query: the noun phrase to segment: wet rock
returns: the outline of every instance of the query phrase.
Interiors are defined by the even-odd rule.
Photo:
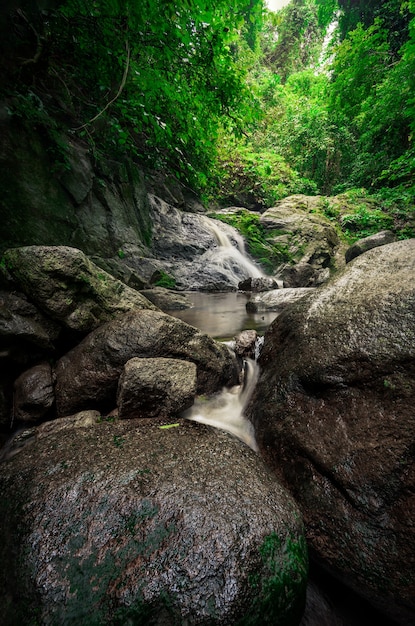
[[[148,287],[148,281],[143,276],[139,274],[137,270],[131,267],[120,258],[103,258],[94,256],[90,258],[94,264],[103,269],[107,272],[133,289],[137,290],[141,290]],[[119,252],[123,258],[125,254],[121,249]]]
[[[275,244],[281,244],[285,250],[284,254],[289,257],[288,266],[282,265],[276,273],[284,282],[285,287],[305,287],[316,286],[327,280],[329,276],[329,268],[334,264],[336,251],[340,243],[337,234],[330,221],[322,215],[315,212],[322,209],[324,205],[324,198],[319,196],[314,197],[301,195],[296,195],[283,199],[274,207],[267,210],[260,218],[260,223],[268,233],[267,238]]]
[[[370,249],[391,243],[397,240],[393,231],[385,230],[368,237],[361,239],[356,242],[346,250],[345,255],[346,264],[348,263],[353,259]]]
[[[1,350],[3,356],[19,362],[28,362],[31,353],[36,356],[40,354],[50,353],[54,351],[56,341],[60,333],[61,327],[41,312],[21,294],[5,292],[0,292],[0,328]]]
[[[414,458],[415,422],[413,416],[415,388],[415,240],[407,240],[372,249],[355,259],[337,278],[286,309],[274,322],[267,333],[260,361],[261,374],[247,414],[254,423],[259,449],[280,478],[290,487],[304,513],[309,541],[318,561],[329,571],[402,625],[413,623],[415,618],[415,541]]]
[[[235,338],[234,350],[236,355],[241,359],[247,359],[245,358],[255,359],[255,350],[257,338],[257,332],[254,330],[245,330],[238,334]]]
[[[204,217],[200,215],[185,213],[155,196],[150,196],[150,202],[153,225],[152,252],[159,258],[164,259],[174,258],[191,261],[208,250],[215,242],[213,235],[204,225]]]
[[[147,358],[154,357],[176,358],[193,362],[197,367],[197,392],[204,394],[212,393],[226,386],[231,386],[237,382],[237,375],[235,363],[227,347],[189,325],[164,313],[146,310],[127,313],[93,331],[77,346],[60,359],[56,366],[57,383],[56,388],[57,411],[59,416],[69,415],[76,411],[92,408],[114,409],[118,379],[126,362],[135,357]]]
[[[16,420],[24,422],[34,422],[46,416],[52,407],[55,399],[54,390],[54,379],[50,364],[46,363],[41,363],[22,373],[14,383],[14,416]]]
[[[200,624],[223,625],[241,623],[298,625],[303,608],[307,573],[307,556],[300,513],[289,494],[279,485],[255,453],[228,434],[185,421],[169,429],[159,428],[165,424],[158,420],[126,420],[106,422],[54,432],[62,420],[56,420],[40,437],[36,428],[32,443],[0,466],[1,535],[9,539],[0,544],[0,601],[4,626],[37,622],[44,624]]]
[[[164,311],[168,311],[181,310],[191,308],[192,304],[188,296],[172,290],[161,287],[154,287],[153,289],[141,290],[143,296],[154,304],[160,309]]]
[[[24,293],[37,305],[52,318],[59,321],[69,329],[86,333],[119,314],[132,309],[156,309],[156,307],[137,292],[96,266],[79,250],[65,246],[29,246],[6,250],[4,257],[9,271]]]
[[[313,288],[286,288],[282,289],[278,289],[263,293],[253,295],[246,304],[246,310],[249,312],[274,311],[281,312],[286,307],[314,291]]]
[[[282,281],[272,277],[265,277],[255,278],[252,277],[240,282],[237,288],[242,291],[250,291],[255,293],[264,292],[268,291],[272,289],[279,289],[283,287],[283,283]]]
[[[311,264],[306,262],[301,262],[293,266],[287,264],[279,268],[278,274],[286,288],[297,288],[316,287],[326,282],[330,276],[330,271],[328,267],[321,268],[315,267]]]
[[[119,418],[148,417],[158,417],[167,418],[188,409],[193,403],[196,392],[196,365],[190,362],[176,359],[158,358],[132,358],[125,365],[118,384],[117,401]]]

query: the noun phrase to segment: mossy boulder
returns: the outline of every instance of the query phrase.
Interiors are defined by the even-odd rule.
[[[284,255],[286,262],[277,269],[276,274],[284,281],[284,285],[288,287],[307,287],[316,286],[326,281],[329,277],[330,271],[335,266],[335,256],[340,242],[336,231],[328,218],[321,214],[324,204],[324,198],[320,196],[314,196],[294,195],[280,201],[276,206],[269,209],[260,217],[260,224],[265,230],[266,239],[275,247],[279,248]]]
[[[3,625],[32,624],[79,626],[129,624],[140,626],[183,624],[257,626],[265,624],[297,626],[303,610],[307,577],[307,551],[298,507],[253,451],[228,434],[181,419],[170,428],[158,420],[131,420],[94,422],[69,418],[37,427],[17,454],[0,464],[0,599]]]
[[[107,321],[126,311],[133,309],[154,309],[158,308],[140,294],[92,263],[84,253],[77,249],[65,246],[28,246],[6,250],[4,254],[5,264],[15,282],[28,298],[53,319],[58,321],[68,328],[85,334]]]

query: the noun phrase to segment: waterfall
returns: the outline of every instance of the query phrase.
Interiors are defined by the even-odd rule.
[[[328,26],[323,42],[319,58],[315,72],[316,75],[323,73],[330,75],[329,68],[334,58],[334,53],[327,56],[329,49],[333,42],[338,25],[340,14],[338,10],[334,15],[332,22]]]
[[[215,427],[221,429],[234,435],[245,443],[255,451],[257,451],[257,446],[253,426],[251,423],[243,414],[257,382],[259,373],[259,368],[256,362],[248,359],[245,363],[243,384],[223,391],[207,400],[197,399],[193,407],[184,413],[184,417],[190,420]]]
[[[232,235],[236,243],[236,247],[232,242],[230,238],[222,227],[221,223],[210,218],[204,217],[204,224],[214,237],[218,245],[213,249],[207,251],[202,258],[204,262],[216,266],[216,268],[225,273],[230,279],[237,286],[240,281],[250,277],[259,278],[265,276],[261,270],[247,255],[243,237],[234,229]]]

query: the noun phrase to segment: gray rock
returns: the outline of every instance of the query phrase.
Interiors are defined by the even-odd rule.
[[[337,234],[330,221],[322,215],[314,212],[323,208],[324,198],[300,195],[296,195],[283,199],[274,207],[267,210],[260,218],[260,223],[268,232],[268,236],[272,234],[274,243],[281,244],[289,258],[289,266],[284,268],[283,264],[276,273],[283,280],[286,287],[304,287],[315,286],[325,281],[329,276],[329,268],[333,266],[337,249],[340,243]]]
[[[210,624],[216,626],[241,623],[298,625],[303,608],[307,573],[307,559],[301,517],[293,500],[272,476],[255,453],[228,434],[185,421],[167,430],[161,420],[123,420],[113,423],[107,422],[54,432],[56,421],[40,437],[36,430],[31,444],[0,466],[1,535],[9,540],[0,543],[0,598],[3,626],[34,623],[49,624]],[[19,601],[14,601],[18,582]]]
[[[119,419],[139,417],[160,417],[165,418],[172,417],[192,406],[196,392],[196,380],[197,370],[195,364],[187,361],[168,358],[133,358],[126,363],[118,383],[117,401]]]
[[[255,359],[255,349],[257,338],[257,334],[256,330],[250,329],[252,330],[245,330],[241,332],[235,337],[235,341],[234,350],[236,355],[242,359],[246,358]]]
[[[248,257],[241,252],[240,247],[244,242],[236,229],[228,225],[209,218],[203,215],[184,213],[156,197],[152,197],[151,202],[154,227],[153,233],[152,252],[161,261],[154,269],[163,271],[175,278],[177,288],[181,290],[222,291],[237,290],[238,283],[252,275],[260,275],[259,269],[249,262]]]
[[[93,264],[80,250],[64,246],[30,246],[6,250],[4,255],[7,267],[14,279],[27,296],[52,318],[59,321],[70,329],[86,333],[119,314],[132,309],[155,309],[157,308],[136,291],[130,288]]]
[[[282,289],[277,289],[263,293],[253,295],[246,304],[246,308],[248,312],[274,311],[281,312],[286,307],[314,291],[314,288],[286,288]]]
[[[68,148],[69,148],[67,157],[68,161],[68,166],[62,174],[60,178],[60,182],[69,193],[76,204],[79,205],[85,200],[92,189],[94,178],[94,174],[91,162],[88,155],[88,149],[73,142],[69,142]]]
[[[136,269],[130,267],[124,260],[124,258],[104,258],[95,256],[90,258],[94,264],[103,269],[108,273],[128,286],[136,290],[142,290],[148,287],[148,280],[138,273]],[[125,253],[120,249],[119,254],[124,257]]]
[[[56,366],[57,383],[56,388],[57,411],[59,416],[69,415],[79,410],[104,407],[109,410],[115,407],[115,399],[118,379],[125,364],[134,357],[148,358],[153,357],[175,358],[194,362],[197,367],[197,392],[203,394],[212,393],[226,386],[231,386],[237,382],[237,375],[235,363],[227,347],[182,321],[161,312],[146,310],[127,313],[93,331],[77,346],[60,359]]]
[[[415,425],[413,408],[415,389],[415,239],[375,248],[356,258],[337,278],[286,309],[271,326],[267,333],[260,361],[261,374],[247,414],[254,423],[259,449],[297,499],[305,517],[309,542],[318,560],[329,571],[402,625],[414,623],[415,547],[414,455]]]
[[[314,267],[309,263],[301,262],[292,266],[287,264],[279,268],[279,276],[286,288],[297,288],[316,287],[325,283],[330,277],[330,271],[328,267],[319,268]]]
[[[238,289],[242,291],[250,291],[256,293],[269,291],[273,289],[278,289],[283,288],[283,282],[273,277],[262,277],[258,278],[250,277],[247,280],[241,281],[238,285]]]
[[[200,215],[185,213],[157,197],[150,195],[150,202],[153,225],[152,252],[160,259],[183,259],[189,261],[202,254],[215,244],[215,239],[211,232],[206,227],[204,217]]]
[[[146,251],[151,239],[151,224],[149,204],[142,174],[133,162],[119,163],[100,159],[98,164],[94,163],[84,144],[63,135],[59,136],[60,155],[46,150],[44,138],[36,127],[20,124],[15,116],[9,116],[2,124],[2,139],[0,147],[0,186],[7,200],[0,208],[2,231],[1,252],[6,248],[29,245],[69,245],[83,250],[87,255],[112,256],[126,244],[132,244]]]
[[[53,406],[55,398],[54,393],[54,380],[50,364],[46,363],[41,363],[22,373],[14,383],[14,416],[18,421],[27,422],[34,422],[46,416]]]
[[[346,250],[345,255],[346,264],[348,263],[353,259],[370,249],[391,243],[397,240],[393,231],[385,230],[368,237],[361,239],[356,242]]]
[[[152,302],[160,309],[164,311],[168,311],[181,310],[191,308],[192,304],[187,295],[168,289],[161,287],[154,287],[153,289],[141,290],[141,294],[147,299]]]

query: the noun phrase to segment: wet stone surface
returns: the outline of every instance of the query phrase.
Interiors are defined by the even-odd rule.
[[[56,421],[57,433],[51,422],[36,429],[31,441],[15,456],[0,464],[1,533],[10,539],[2,544],[0,594],[5,626],[20,623],[57,624],[254,624],[275,623],[280,617],[287,624],[298,624],[303,607],[307,570],[307,558],[300,515],[291,497],[282,489],[255,453],[228,434],[181,420],[174,425],[158,420],[105,421],[84,426],[75,417]],[[58,425],[65,420],[65,433]]]

